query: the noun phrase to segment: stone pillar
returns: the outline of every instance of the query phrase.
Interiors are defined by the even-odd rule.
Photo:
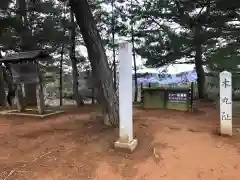
[[[220,73],[220,130],[221,134],[225,135],[229,135],[232,136],[232,76],[230,72],[224,71]]]
[[[119,115],[120,119],[119,126],[119,140],[115,142],[115,147],[118,148],[124,149],[131,152],[136,148],[137,144],[137,139],[133,139],[133,120],[132,91],[132,48],[130,43],[126,42],[120,44],[119,53],[119,107]]]

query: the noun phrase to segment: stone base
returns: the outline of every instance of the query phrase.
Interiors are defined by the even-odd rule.
[[[17,112],[17,110],[6,110],[4,111],[0,111],[0,115],[7,116],[20,116],[25,117],[40,118],[40,119],[47,118],[64,113],[64,111],[55,111],[45,110],[45,114],[39,114],[35,113],[37,114],[23,112],[19,113],[21,112]],[[34,109],[25,109],[28,111],[32,111]]]
[[[134,139],[130,142],[123,142],[119,140],[114,143],[115,148],[118,150],[130,153],[132,153],[136,147],[138,143],[138,140],[136,139]]]
[[[236,135],[236,133],[237,133],[239,128],[234,126],[233,125],[232,129],[228,129],[228,131],[224,130],[226,131],[221,131],[221,128],[219,127],[216,128],[216,133],[221,136],[225,136],[230,137]]]

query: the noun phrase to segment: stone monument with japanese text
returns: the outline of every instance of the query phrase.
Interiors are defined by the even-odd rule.
[[[132,95],[132,46],[129,42],[124,42],[120,44],[119,51],[119,116],[120,120],[119,125],[119,140],[115,142],[115,147],[118,148],[124,149],[131,152],[134,150],[137,145],[137,139],[134,139],[133,134],[133,116]]]
[[[231,73],[227,71],[224,71],[220,73],[220,113],[220,130],[221,134],[225,135],[229,135],[232,136],[232,75]]]

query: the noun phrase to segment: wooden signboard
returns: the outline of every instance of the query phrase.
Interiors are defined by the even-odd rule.
[[[33,63],[24,63],[20,64],[11,64],[11,69],[13,78],[13,82],[16,83],[26,83],[24,84],[31,83],[39,83],[38,65]]]

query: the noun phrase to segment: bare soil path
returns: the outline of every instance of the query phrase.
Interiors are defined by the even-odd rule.
[[[35,120],[23,118],[0,119],[0,179],[5,180],[118,180],[240,180],[240,137],[238,133],[233,137],[223,137],[216,135],[215,131],[218,124],[218,113],[210,107],[201,107],[201,111],[197,113],[184,113],[175,111],[157,110],[146,111],[148,110],[135,109],[134,114],[134,132],[140,142],[134,154],[116,153],[112,145],[117,138],[117,130],[107,128],[98,121],[90,118],[90,113],[95,111],[94,107],[88,106],[80,109],[70,110],[66,114],[53,118],[45,120]]]

